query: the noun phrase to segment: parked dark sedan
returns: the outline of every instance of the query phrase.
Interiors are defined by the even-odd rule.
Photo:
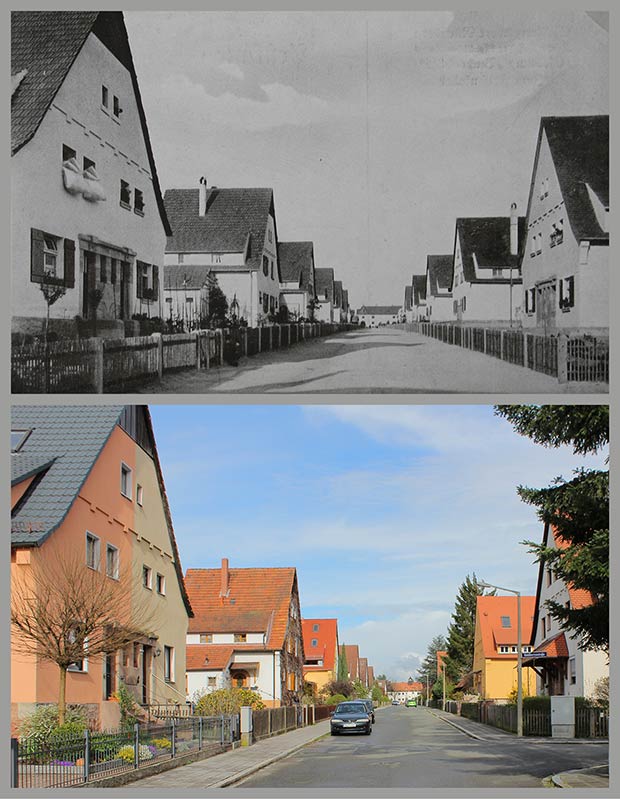
[[[355,701],[348,701],[339,703],[335,711],[331,717],[330,724],[331,735],[337,735],[343,733],[355,732],[362,733],[369,735],[372,731],[372,723],[371,716],[365,704],[360,700]]]
[[[362,699],[361,701],[365,704],[371,717],[372,722],[374,725],[375,721],[375,718],[374,707],[372,699]]]

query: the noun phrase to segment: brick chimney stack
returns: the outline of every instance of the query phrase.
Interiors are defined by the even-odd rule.
[[[228,597],[229,591],[229,562],[227,558],[222,558],[221,571],[221,582],[220,597],[223,598]]]
[[[206,212],[207,190],[207,180],[205,176],[201,176],[199,180],[199,216],[204,217]]]
[[[514,256],[518,255],[518,225],[517,206],[514,202],[511,204],[510,217],[510,254]]]

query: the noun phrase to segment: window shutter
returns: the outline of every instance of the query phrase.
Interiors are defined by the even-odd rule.
[[[64,239],[64,282],[66,287],[70,288],[74,288],[75,284],[75,242],[70,239]]]
[[[153,265],[152,270],[153,268],[153,300],[159,300],[159,269],[158,265]]]
[[[564,307],[564,280],[560,278],[559,283],[559,307],[562,308]]]
[[[44,278],[44,235],[42,231],[32,228],[31,231],[31,282],[42,283]]]
[[[143,291],[142,270],[143,262],[138,260],[136,262],[136,297],[140,299],[143,298]]]
[[[568,286],[569,294],[568,298],[567,303],[569,307],[574,307],[574,277],[570,277],[568,280]]]
[[[107,283],[107,256],[100,255],[100,283]]]
[[[116,285],[116,280],[117,260],[113,258],[112,257],[111,262],[110,281],[112,285]]]

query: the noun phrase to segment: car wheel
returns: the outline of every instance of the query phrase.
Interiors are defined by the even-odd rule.
[[[338,734],[335,730],[331,730],[331,735],[334,736]]]
[[[372,727],[369,723],[369,725],[365,733],[366,735],[370,735],[372,732]]]

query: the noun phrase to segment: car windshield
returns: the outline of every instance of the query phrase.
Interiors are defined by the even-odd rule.
[[[339,705],[336,710],[336,714],[355,713],[366,712],[366,709],[364,705],[360,703],[352,703],[345,705]]]

